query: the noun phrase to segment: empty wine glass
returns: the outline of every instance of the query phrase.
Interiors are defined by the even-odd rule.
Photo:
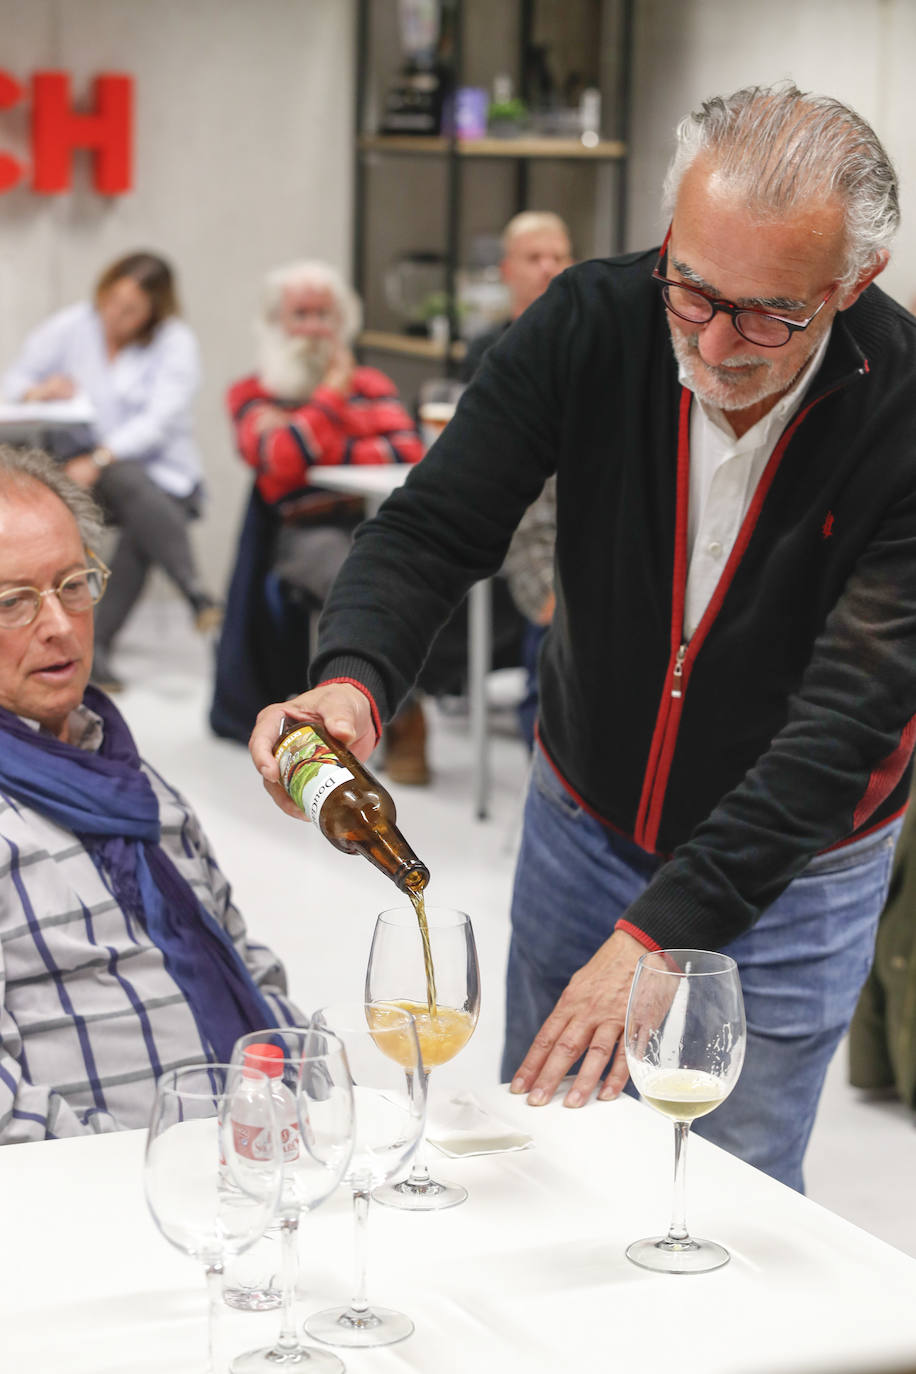
[[[281,1328],[274,1345],[251,1350],[232,1360],[231,1374],[259,1374],[263,1371],[295,1369],[307,1374],[343,1374],[344,1363],[332,1352],[304,1347],[298,1339],[294,1311],[298,1265],[297,1238],[301,1215],[318,1207],[338,1187],[350,1158],[353,1144],[354,1112],[350,1075],[342,1042],[328,1030],[288,1028],[253,1033],[240,1038],[233,1050],[232,1060],[267,1073],[278,1117],[283,1157],[283,1182],[276,1213],[280,1224],[282,1255],[282,1307]]]
[[[675,1123],[675,1169],[672,1220],[667,1235],[633,1242],[626,1251],[628,1258],[644,1268],[671,1273],[705,1272],[723,1266],[730,1258],[728,1251],[718,1243],[689,1236],[685,1220],[685,1181],[686,1147],[690,1122],[714,1110],[735,1087],[744,1060],[746,1033],[744,1006],[737,965],[730,956],[698,950],[673,949],[644,954],[638,962],[629,997],[625,1029],[625,1050],[629,1073],[642,1099]]]
[[[266,1074],[234,1064],[209,1064],[172,1069],[159,1079],[148,1134],[144,1168],[146,1202],[158,1227],[170,1244],[205,1263],[208,1283],[208,1370],[213,1371],[214,1344],[224,1259],[253,1245],[269,1223],[279,1198],[282,1179],[282,1155],[275,1110]]]
[[[413,906],[383,911],[377,918],[366,976],[366,1001],[392,1001],[414,1015],[426,1080],[431,1069],[452,1059],[467,1043],[476,1027],[480,1005],[480,981],[475,939],[470,920],[464,912],[446,908],[426,908],[433,979],[428,983],[421,933]],[[421,1141],[407,1179],[375,1189],[372,1196],[381,1203],[408,1210],[433,1210],[454,1206],[468,1198],[463,1186],[443,1183],[431,1177]]]
[[[344,1180],[353,1193],[356,1251],[355,1294],[349,1305],[324,1310],[309,1318],[304,1327],[309,1335],[328,1344],[355,1347],[383,1346],[405,1339],[414,1330],[413,1323],[404,1313],[370,1304],[366,1295],[366,1231],[371,1188],[402,1173],[418,1145],[425,1121],[426,1087],[415,1024],[411,1014],[391,1004],[359,1002],[332,1004],[314,1013],[312,1024],[317,1029],[332,1029],[344,1045],[352,1082],[355,1108],[354,1148]]]

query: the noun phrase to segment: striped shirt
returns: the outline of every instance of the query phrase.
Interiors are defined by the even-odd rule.
[[[192,1014],[145,929],[120,908],[85,848],[73,834],[13,798],[0,793],[0,1144],[96,1133],[147,1125],[157,1076],[175,1065],[216,1058],[202,1039]],[[279,1024],[301,1024],[302,1014],[286,997],[286,976],[278,958],[265,946],[252,942],[197,819],[185,800],[144,762],[143,767],[160,804],[161,846],[207,910],[227,931],[261,991],[276,1012]],[[82,738],[71,737],[81,748],[99,748],[102,726],[97,716],[80,706]]]

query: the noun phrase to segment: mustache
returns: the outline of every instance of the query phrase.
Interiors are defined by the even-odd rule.
[[[761,368],[770,369],[774,365],[771,360],[759,357],[749,358],[745,355],[724,359],[719,364],[713,365],[705,362],[699,352],[699,335],[681,335],[679,342],[689,356],[703,363],[704,368],[712,375],[724,381],[734,379],[735,373]]]

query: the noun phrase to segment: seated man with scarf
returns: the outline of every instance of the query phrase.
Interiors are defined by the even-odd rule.
[[[226,1061],[238,1036],[263,1027],[300,1023],[302,1014],[287,1000],[284,969],[270,950],[251,941],[195,816],[181,797],[141,760],[124,719],[104,693],[88,684],[93,654],[93,607],[103,594],[108,572],[92,552],[101,520],[92,499],[43,454],[0,447],[0,1144],[145,1126],[159,1074],[180,1063]]]

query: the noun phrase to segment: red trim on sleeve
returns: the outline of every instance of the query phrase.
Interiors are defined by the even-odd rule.
[[[906,814],[909,804],[908,799],[898,810],[867,827],[863,830],[850,834],[840,841],[822,850],[818,851],[818,855],[830,853],[862,840],[875,832],[891,824]]]
[[[892,791],[899,781],[907,765],[916,742],[916,714],[903,727],[897,747],[881,761],[871,773],[865,790],[853,814],[853,832],[860,827]]]
[[[360,691],[368,701],[376,734],[376,744],[382,735],[382,723],[375,699],[368,689],[359,681],[349,677],[339,677],[324,680],[318,685],[322,686],[334,683],[339,683],[352,685]]]
[[[651,952],[659,952],[662,948],[644,932],[628,921],[622,918],[615,923],[615,931],[619,930],[631,936]]]

